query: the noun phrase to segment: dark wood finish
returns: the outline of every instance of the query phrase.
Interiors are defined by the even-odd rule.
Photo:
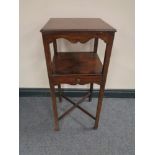
[[[97,53],[98,43],[98,38],[95,38],[94,43],[94,52]]]
[[[104,60],[102,72],[103,74],[103,78],[100,85],[100,89],[99,93],[98,102],[96,114],[95,126],[94,127],[96,130],[98,127],[99,119],[102,106],[102,101],[103,99],[105,86],[107,77],[108,68],[110,60],[111,52],[113,43],[114,35],[115,34],[112,34],[109,40],[109,43],[107,43],[106,47]]]
[[[95,117],[83,108],[80,106],[78,105],[80,104],[91,94],[89,93],[88,93],[76,103],[69,99],[69,98],[62,94],[63,99],[64,98],[72,104],[74,105],[70,108],[59,117],[59,121],[61,119],[69,113],[74,109],[77,107],[79,109],[89,116],[95,120]]]
[[[51,96],[52,96],[52,107],[53,107],[53,113],[54,113],[54,128],[57,131],[59,130],[59,125],[58,125],[58,112],[57,112],[57,105],[56,105],[56,94],[55,94],[55,88],[54,88],[54,85],[52,84],[51,80],[50,81]],[[50,79],[50,78],[49,78]]]
[[[115,32],[116,30],[111,26],[104,21],[99,18],[51,18],[47,23],[41,30],[42,33],[49,33],[55,31],[59,31],[57,32],[64,31],[76,31],[74,32],[81,31],[85,31],[83,32],[90,31],[110,31]]]
[[[54,54],[57,54],[57,43],[55,39],[53,42]]]
[[[94,53],[97,53],[98,43],[98,38],[95,38],[94,41]],[[90,86],[90,91],[89,102],[92,101],[92,97],[93,87],[93,83],[91,83]]]
[[[92,100],[93,87],[93,83],[90,83],[90,91],[89,102],[93,101]]]
[[[92,52],[58,52],[58,54],[56,55],[54,55],[53,62],[53,74],[58,75],[75,74],[94,74],[101,75],[102,71],[102,64],[97,54]]]
[[[95,123],[94,128],[98,128],[99,119],[102,106],[102,103],[107,76],[111,53],[114,37],[116,30],[105,22],[98,18],[51,18],[47,23],[41,30],[42,34],[45,55],[48,74],[52,98],[52,102],[54,117],[54,122],[55,130],[59,129],[58,121],[65,116],[74,109],[78,108],[91,117],[95,119]],[[64,83],[73,85],[78,84],[86,84],[90,83],[90,89],[88,94],[82,99],[79,102],[75,103],[68,98],[63,95],[61,91],[61,84],[65,84]],[[85,43],[91,39],[94,39],[94,49],[90,52],[59,52],[57,49],[57,44],[56,40],[60,38],[66,39],[72,43],[80,42],[81,43]],[[98,103],[96,113],[96,118],[80,106],[79,105],[85,98],[89,97],[89,102],[92,99],[93,83],[100,84],[100,89],[98,99]],[[69,101],[74,106],[69,109],[58,119],[58,115],[57,111],[55,91],[54,86],[58,84],[59,95],[59,99],[61,102],[61,96]],[[98,43],[98,39],[103,40],[106,44],[105,57],[104,55],[103,66],[100,60],[97,53]],[[49,44],[53,42],[54,52],[54,56],[52,59],[51,56]]]
[[[58,84],[58,88],[59,96],[59,101],[62,102],[61,91],[61,84]]]
[[[91,83],[92,82],[97,84],[101,84],[100,83],[102,79],[102,76],[100,75],[82,75],[74,74],[76,75],[72,74],[74,75],[65,75],[67,76],[63,75],[59,75],[51,76],[52,82],[54,85],[57,85],[61,83],[62,84],[69,84],[74,85],[78,84],[82,85]]]

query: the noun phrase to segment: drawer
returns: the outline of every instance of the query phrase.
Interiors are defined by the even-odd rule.
[[[84,75],[80,76],[76,75],[69,75],[65,76],[63,75],[61,76],[51,76],[51,77],[53,84],[57,85],[57,84],[61,83],[62,84],[69,84],[74,85],[79,84],[81,85],[91,83],[95,83],[99,84],[101,82],[102,76],[100,75]]]

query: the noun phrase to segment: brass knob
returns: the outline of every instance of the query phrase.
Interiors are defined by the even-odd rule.
[[[80,83],[80,79],[78,77],[77,82],[78,83]]]

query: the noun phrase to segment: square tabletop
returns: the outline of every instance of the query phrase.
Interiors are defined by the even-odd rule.
[[[71,32],[90,31],[100,32],[109,31],[115,32],[117,30],[111,26],[107,23],[101,19],[99,18],[50,18],[49,20],[41,30],[42,33],[55,32],[65,32],[63,31]]]

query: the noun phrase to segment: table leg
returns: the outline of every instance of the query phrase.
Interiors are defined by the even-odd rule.
[[[90,86],[90,91],[89,102],[93,101],[92,100],[92,96],[93,88],[93,83],[91,83]]]
[[[59,102],[62,102],[61,91],[61,84],[58,84],[58,90],[59,98]]]
[[[94,129],[97,129],[98,127],[100,115],[101,110],[102,106],[103,97],[104,93],[104,85],[102,84],[101,83],[100,88],[98,99],[98,103],[96,113],[96,117]]]
[[[50,84],[51,93],[52,99],[53,115],[54,113],[53,117],[54,115],[54,130],[57,131],[59,130],[58,117],[57,107],[56,100],[56,96],[55,89],[53,84]]]

